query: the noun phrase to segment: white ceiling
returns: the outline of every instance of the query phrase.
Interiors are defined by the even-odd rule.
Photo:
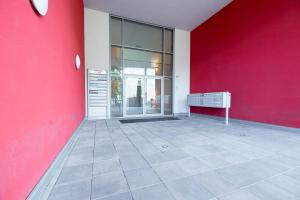
[[[174,28],[177,28],[185,30],[190,31],[197,27],[197,26],[205,21],[228,4],[233,0],[84,0],[85,4],[85,7],[110,13],[115,15],[122,16],[128,18]]]

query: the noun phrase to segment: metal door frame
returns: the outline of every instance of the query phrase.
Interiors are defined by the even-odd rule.
[[[152,76],[138,75],[125,75],[124,73],[123,80],[123,116],[124,118],[128,118],[132,117],[134,118],[138,117],[159,116],[163,116],[164,112],[164,95],[163,97],[164,91],[164,81],[163,77]],[[126,91],[126,84],[127,78],[138,78],[142,79],[142,92],[141,90],[143,100],[142,103],[143,108],[143,112],[142,114],[130,115],[127,114],[126,109],[127,104],[126,103],[127,98]],[[150,79],[159,79],[161,83],[161,112],[157,114],[147,114],[146,106],[147,102],[147,80]]]

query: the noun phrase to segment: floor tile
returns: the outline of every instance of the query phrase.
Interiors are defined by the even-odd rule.
[[[148,163],[142,158],[144,157],[135,154],[131,155],[130,154],[128,155],[124,155],[120,156],[121,165],[125,171],[130,170],[136,169],[149,167]]]
[[[90,199],[91,191],[91,180],[85,180],[87,181],[82,181],[69,184],[67,184],[56,186],[53,189],[48,199],[49,200],[88,200]]]
[[[126,178],[131,189],[135,189],[137,188],[149,186],[157,184],[161,182],[160,180],[152,168],[144,168],[140,169],[127,171],[125,173]]]
[[[212,194],[215,196],[223,195],[231,192],[236,189],[236,187],[225,179],[220,175],[213,171],[211,171],[203,173],[193,176],[193,178],[196,182],[200,184],[207,190]]]
[[[125,192],[129,190],[126,180],[122,172],[111,172],[98,176],[94,177],[92,181],[92,199],[99,198],[111,195],[118,193]]]
[[[141,189],[133,190],[132,193],[134,200],[175,200],[166,187],[162,184],[158,184],[153,186],[147,187]]]
[[[113,144],[107,143],[103,144],[96,144],[95,147],[95,152],[103,152],[101,153],[115,152],[115,148]]]
[[[164,153],[160,152],[156,153],[144,155],[144,157],[149,163],[153,165],[153,164],[157,164],[167,162],[172,160],[171,158],[167,157]]]
[[[298,180],[299,182],[300,180],[300,167],[298,168],[297,168],[293,170],[287,172],[284,174]]]
[[[155,165],[152,166],[155,171],[163,181],[169,181],[175,179],[181,178],[184,177],[191,175],[178,165],[175,161],[170,161],[172,162],[167,162]]]
[[[90,147],[94,147],[94,138],[92,137],[87,137],[83,138],[81,136],[81,138],[79,137],[74,146],[75,150],[77,148]]]
[[[88,153],[86,152],[81,152],[79,153],[71,153],[68,158],[65,164],[65,166],[74,166],[78,165],[89,164],[93,162],[93,154],[89,152]]]
[[[77,181],[83,179],[91,179],[92,175],[92,164],[88,164],[84,165],[80,165],[68,167],[64,167],[61,172],[58,178],[57,183],[58,184],[64,183]]]
[[[165,156],[170,160],[175,161],[173,160],[178,160],[190,157],[188,154],[178,148],[171,148],[167,149],[163,152],[164,156]]]
[[[217,199],[220,200],[263,200],[261,199],[260,199],[256,196],[253,194],[245,190],[238,190],[230,194],[223,196],[218,197]]]
[[[299,198],[300,200],[300,181],[297,181],[297,180],[285,175],[278,175],[280,176],[276,176],[267,180],[266,181],[282,189],[283,189],[288,192],[293,194]]]
[[[258,163],[265,166],[261,168],[265,168],[275,170],[279,172],[284,172],[292,168],[287,164],[276,159],[276,156],[268,156],[263,158],[257,159],[257,162],[260,162]]]
[[[131,192],[127,192],[123,193],[120,193],[108,196],[103,198],[97,199],[98,200],[133,200],[133,198],[131,194]]]
[[[232,164],[221,157],[223,156],[216,154],[211,154],[213,155],[205,156],[196,156],[196,158],[204,163],[210,167],[214,169],[221,168],[231,165]]]
[[[246,162],[244,163],[231,166],[216,170],[217,173],[219,174],[229,182],[236,186],[237,187],[247,186],[248,185],[264,179],[275,175],[280,173],[279,171],[272,168],[269,168],[264,165],[259,163],[259,161],[254,160],[252,161]]]
[[[249,159],[248,159],[241,154],[237,153],[233,151],[224,151],[218,154],[218,155],[222,157],[222,159],[223,159],[228,162],[232,164],[236,164],[249,161]]]
[[[95,164],[97,162],[101,162],[105,160],[118,159],[119,157],[119,156],[115,150],[107,150],[109,151],[101,152],[94,152],[94,160]]]
[[[275,159],[278,161],[283,163],[288,166],[292,168],[300,167],[300,157],[299,159],[291,157],[287,155],[277,154],[278,155],[274,156],[274,160]],[[299,150],[300,152],[300,149]]]
[[[294,200],[299,200],[299,198],[288,192],[272,184],[265,181],[260,181],[262,182],[259,182],[246,188],[245,189],[250,192],[256,196],[260,199],[273,200],[287,200],[285,199]]]
[[[80,153],[86,153],[93,154],[94,148],[94,146],[86,146],[88,147],[84,147],[74,148],[72,151],[73,154]]]
[[[172,181],[166,183],[166,184],[171,193],[175,196],[177,200],[200,200],[198,199],[204,200],[208,200],[214,197],[211,193],[207,190],[196,180],[192,177],[188,177],[186,178],[179,179]]]
[[[122,171],[122,169],[118,158],[113,158],[115,159],[104,160],[99,162],[95,162],[93,168],[93,176],[95,176],[110,172],[118,171]]]
[[[211,168],[203,162],[202,162],[195,158],[191,157],[187,158],[179,160],[176,161],[177,165],[178,165],[188,173],[192,175],[201,173],[207,171],[211,170]]]
[[[137,150],[134,146],[130,145],[119,145],[121,146],[116,146],[116,149],[119,154],[119,155],[128,154],[137,153]]]

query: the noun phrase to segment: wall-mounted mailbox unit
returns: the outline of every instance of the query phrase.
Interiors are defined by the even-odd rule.
[[[87,113],[88,115],[88,119],[105,119],[107,118],[108,104],[108,84],[107,71],[105,70],[88,70],[87,73],[88,84],[87,91],[88,89],[87,100],[88,111]]]
[[[188,101],[188,106],[208,107],[215,108],[222,108],[226,109],[226,125],[228,125],[229,111],[230,106],[231,108],[231,94],[228,92],[215,92],[211,93],[202,93],[192,94],[188,95],[187,99]]]

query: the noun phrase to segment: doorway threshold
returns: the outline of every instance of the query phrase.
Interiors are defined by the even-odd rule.
[[[137,123],[150,122],[163,121],[176,120],[180,120],[180,118],[174,117],[154,117],[150,118],[139,118],[129,119],[125,119],[119,120],[122,124],[133,123]]]

